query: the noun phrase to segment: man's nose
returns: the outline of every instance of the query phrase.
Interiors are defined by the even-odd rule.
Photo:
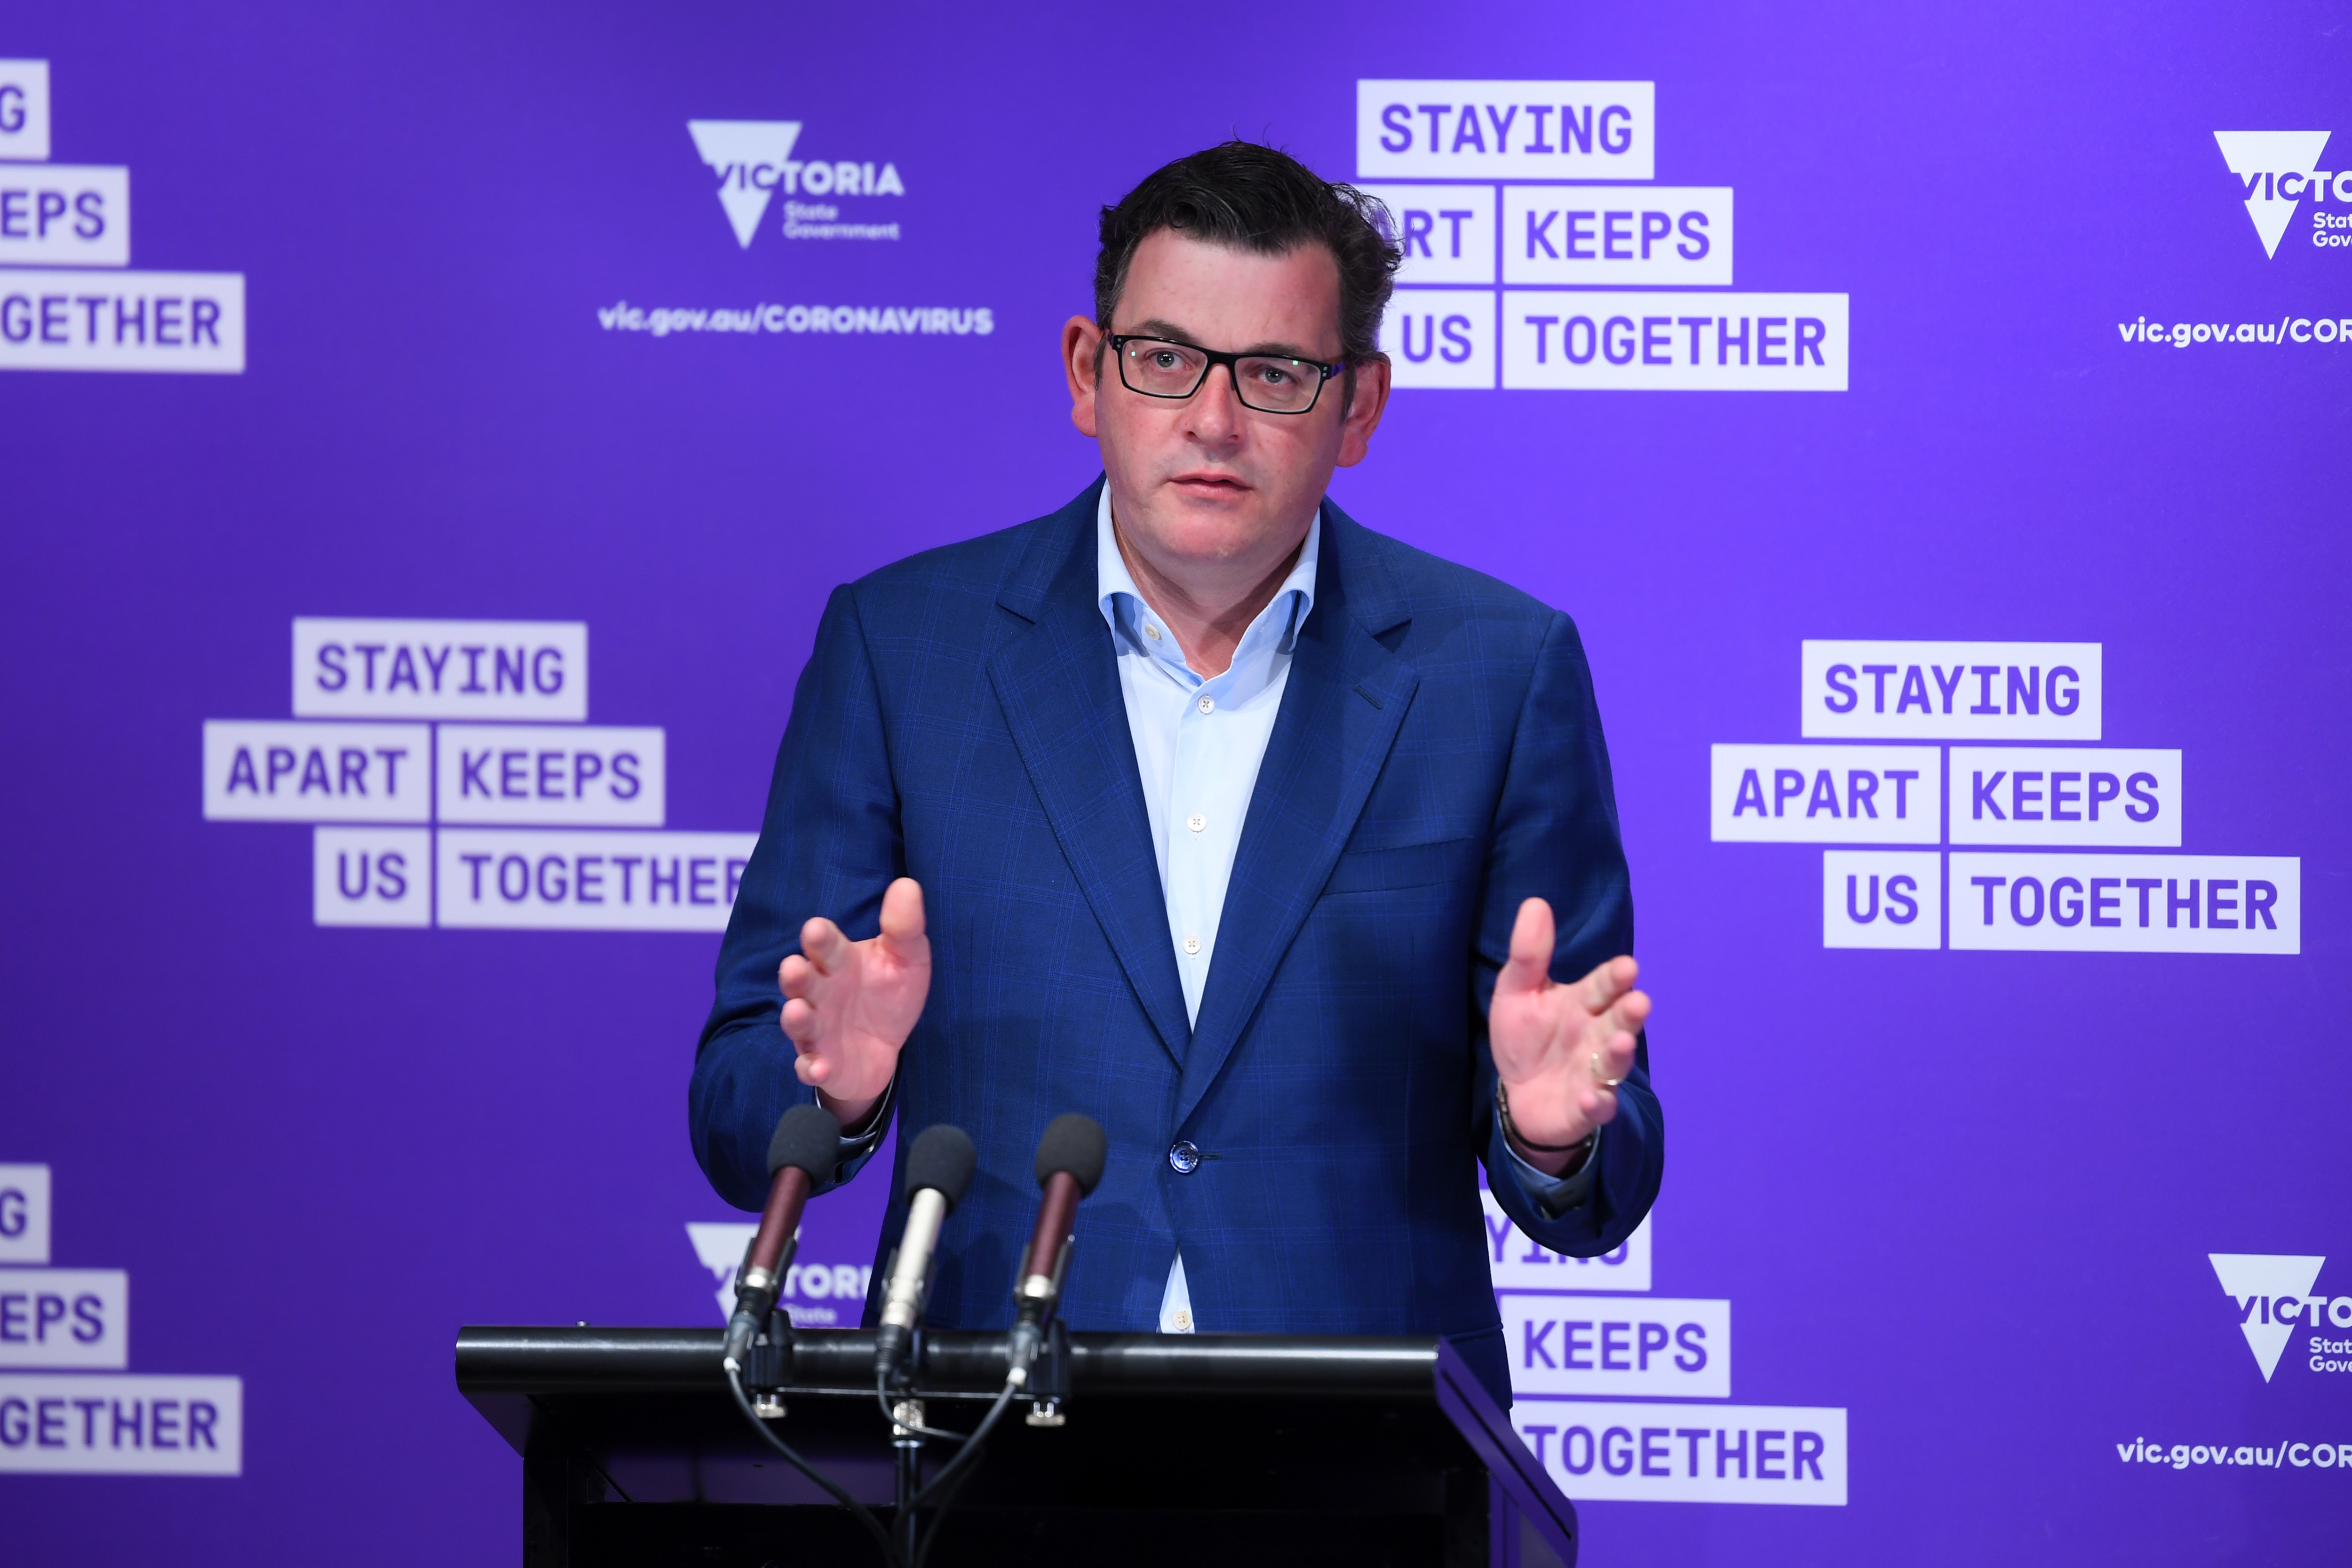
[[[1212,366],[1208,376],[1191,400],[1192,426],[1196,437],[1213,443],[1231,440],[1238,432],[1244,415],[1233,366]]]

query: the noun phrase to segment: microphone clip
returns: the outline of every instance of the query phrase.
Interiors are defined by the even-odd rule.
[[[1066,1415],[1061,1407],[1070,1392],[1070,1350],[1066,1325],[1057,1316],[1048,1320],[1042,1327],[1042,1342],[1029,1368],[1024,1390],[1031,1404],[1024,1421],[1031,1427],[1057,1428],[1066,1425]]]
[[[772,1271],[755,1267],[751,1260],[751,1244],[736,1274],[736,1309],[729,1323],[725,1342],[725,1357],[746,1371],[746,1386],[761,1386],[749,1373],[751,1349],[765,1329],[765,1337],[773,1338],[777,1324],[783,1324],[784,1343],[789,1344],[789,1320],[775,1307],[798,1250],[797,1229],[786,1239],[775,1268]]]
[[[793,1339],[791,1320],[782,1310],[771,1310],[761,1331],[756,1335],[740,1359],[742,1384],[755,1394],[755,1406],[764,1418],[782,1418],[784,1408],[777,1394],[793,1382]]]

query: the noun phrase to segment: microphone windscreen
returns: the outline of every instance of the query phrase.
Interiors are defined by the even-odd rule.
[[[820,1105],[806,1102],[786,1111],[776,1128],[768,1151],[768,1169],[772,1177],[789,1165],[807,1172],[819,1186],[832,1179],[837,1166],[841,1131],[839,1121]]]
[[[1067,1113],[1050,1122],[1036,1151],[1035,1170],[1041,1186],[1055,1173],[1066,1173],[1076,1177],[1082,1194],[1090,1195],[1099,1182],[1107,1161],[1107,1134],[1096,1121],[1081,1113]]]
[[[917,1137],[908,1150],[903,1190],[909,1198],[924,1187],[937,1190],[945,1197],[950,1211],[959,1203],[968,1188],[976,1165],[976,1151],[970,1138],[961,1129],[943,1123],[929,1128]]]

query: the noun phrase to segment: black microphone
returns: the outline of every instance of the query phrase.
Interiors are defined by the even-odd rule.
[[[1068,1113],[1055,1119],[1046,1129],[1036,1152],[1035,1169],[1043,1194],[1040,1210],[1015,1289],[1017,1318],[1013,1336],[1011,1357],[1016,1383],[1022,1381],[1041,1343],[1043,1324],[1051,1316],[1061,1289],[1078,1203],[1097,1186],[1107,1161],[1107,1136],[1099,1124],[1080,1113]]]
[[[772,1183],[766,1205],[737,1277],[737,1307],[727,1329],[726,1364],[738,1368],[775,1304],[805,1205],[816,1183],[832,1178],[838,1162],[841,1127],[836,1118],[814,1103],[795,1106],[782,1116],[772,1139],[767,1160]]]
[[[941,1123],[921,1132],[909,1147],[904,1182],[908,1205],[907,1223],[889,1273],[876,1344],[877,1372],[887,1377],[899,1366],[921,1314],[930,1264],[943,1222],[966,1192],[976,1166],[976,1152],[971,1139],[960,1129]]]

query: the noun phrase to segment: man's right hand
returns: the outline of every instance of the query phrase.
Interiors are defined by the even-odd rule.
[[[830,919],[811,918],[802,929],[802,952],[785,957],[778,972],[782,993],[782,1026],[796,1046],[795,1072],[801,1082],[817,1089],[819,1101],[848,1128],[863,1121],[888,1086],[897,1069],[898,1055],[922,1012],[931,973],[921,888],[912,879],[899,878],[885,891],[878,936],[853,943]]]

